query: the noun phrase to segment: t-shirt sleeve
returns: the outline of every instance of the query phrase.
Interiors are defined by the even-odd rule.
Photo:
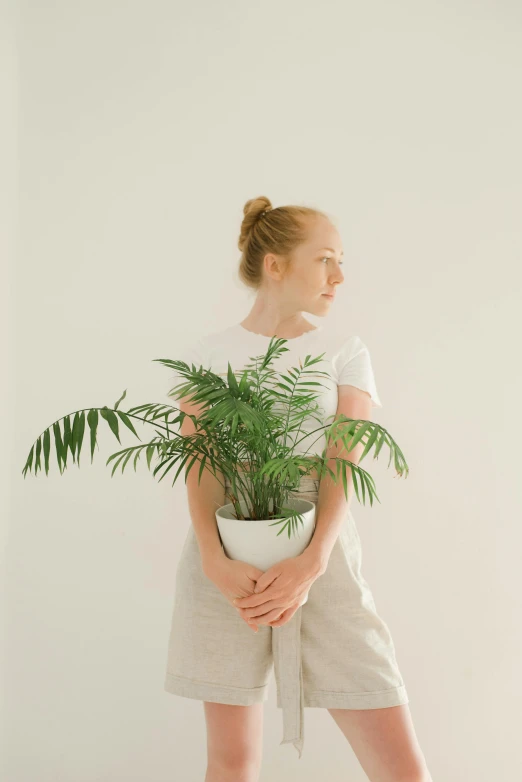
[[[191,368],[193,363],[198,370],[201,365],[205,368],[209,368],[207,365],[207,351],[205,347],[203,339],[199,338],[193,342],[181,348],[175,350],[172,360],[181,361],[185,362]],[[178,386],[184,382],[188,382],[187,378],[177,370],[170,368],[168,381],[167,396],[174,386]],[[175,399],[174,396],[168,396],[172,404],[179,405],[179,399]]]
[[[378,394],[371,358],[367,347],[357,335],[346,342],[341,349],[337,361],[337,366],[338,376],[337,381],[338,385],[352,385],[369,393],[374,407],[383,407]]]

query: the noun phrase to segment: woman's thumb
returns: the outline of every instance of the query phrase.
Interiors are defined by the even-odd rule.
[[[249,577],[253,580],[257,582],[264,573],[265,572],[259,569],[254,566],[251,566],[251,570],[249,574]]]

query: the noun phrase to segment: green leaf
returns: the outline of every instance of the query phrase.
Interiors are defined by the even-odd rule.
[[[352,472],[352,479],[355,493],[358,501],[360,502],[359,490],[358,486],[357,473],[357,465],[351,462],[349,462]]]
[[[125,389],[123,393],[113,406],[116,411],[120,403],[126,396],[126,391]]]
[[[32,462],[33,462],[34,444],[31,448],[23,470],[24,478],[26,474],[26,472],[31,470]]]
[[[59,468],[61,474],[63,474],[63,470],[65,466],[64,461],[63,455],[64,451],[59,422],[55,422],[53,425],[53,430],[55,441],[55,446],[57,461]]]
[[[91,459],[91,465],[93,461],[94,450],[96,445],[97,435],[98,419],[99,421],[98,411],[95,407],[88,412],[87,418],[87,422],[89,426],[90,430]]]
[[[120,443],[118,418],[116,414],[111,410],[105,406],[100,410],[101,416],[107,421],[109,425],[111,430]]]
[[[40,468],[41,471],[41,464],[40,459],[42,443],[41,438],[40,436],[37,440],[36,445],[35,469],[35,476]]]
[[[369,438],[362,452],[360,457],[359,462],[360,463],[372,447],[379,434],[379,426],[374,426]]]
[[[70,419],[68,415],[63,418],[64,433],[63,442],[63,447],[64,461],[66,462],[67,456],[67,452],[70,448],[74,462],[74,453],[72,449],[72,435],[71,430]]]
[[[156,449],[154,444],[150,443],[146,450],[146,456],[148,469],[150,470],[150,466],[152,458]]]
[[[44,450],[44,454],[45,470],[47,476],[49,472],[50,441],[50,432],[47,428],[44,433],[43,446]]]
[[[84,436],[86,420],[85,412],[81,411],[79,415],[76,434],[77,460],[78,468],[80,465],[80,454]],[[73,429],[74,431],[74,424]]]

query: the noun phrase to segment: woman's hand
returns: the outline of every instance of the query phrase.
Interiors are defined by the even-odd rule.
[[[252,594],[257,581],[263,574],[263,571],[254,566],[240,560],[233,560],[223,554],[204,567],[205,575],[213,582],[232,605],[234,598],[248,596]],[[256,623],[249,623],[247,617],[242,617],[248,625],[257,633],[258,628]]]
[[[280,626],[288,621],[296,612],[314,581],[324,572],[324,568],[317,558],[310,556],[305,550],[301,555],[282,560],[270,568],[259,577],[251,595],[244,597],[240,597],[232,601],[246,621],[254,621],[258,624],[266,624],[272,626]]]

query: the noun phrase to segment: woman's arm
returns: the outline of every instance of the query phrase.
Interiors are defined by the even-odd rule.
[[[208,459],[202,473],[200,482],[198,483],[199,472],[201,459],[197,458],[187,476],[185,471],[189,510],[198,543],[204,572],[207,573],[209,566],[215,563],[219,558],[227,558],[222,546],[215,515],[215,511],[225,503],[224,477],[221,472],[217,470],[217,478],[211,471]],[[189,402],[183,397],[179,403],[179,407],[182,412],[198,416],[201,410],[201,405]],[[182,436],[193,434],[196,430],[192,421],[187,415],[183,421],[180,430]]]
[[[326,569],[330,555],[338,536],[340,527],[352,499],[354,491],[351,470],[347,468],[348,501],[345,496],[341,472],[336,485],[329,475],[324,476],[320,482],[318,496],[316,526],[310,543],[301,556],[311,560],[322,574]],[[372,401],[369,393],[351,385],[339,385],[338,390],[338,403],[336,418],[341,414],[352,419],[371,420]],[[346,459],[357,465],[365,445],[361,440],[352,451],[340,453],[344,446],[340,441],[335,445],[331,445],[327,451],[328,458],[336,457]],[[329,461],[328,466],[337,476],[337,465],[335,461]]]

